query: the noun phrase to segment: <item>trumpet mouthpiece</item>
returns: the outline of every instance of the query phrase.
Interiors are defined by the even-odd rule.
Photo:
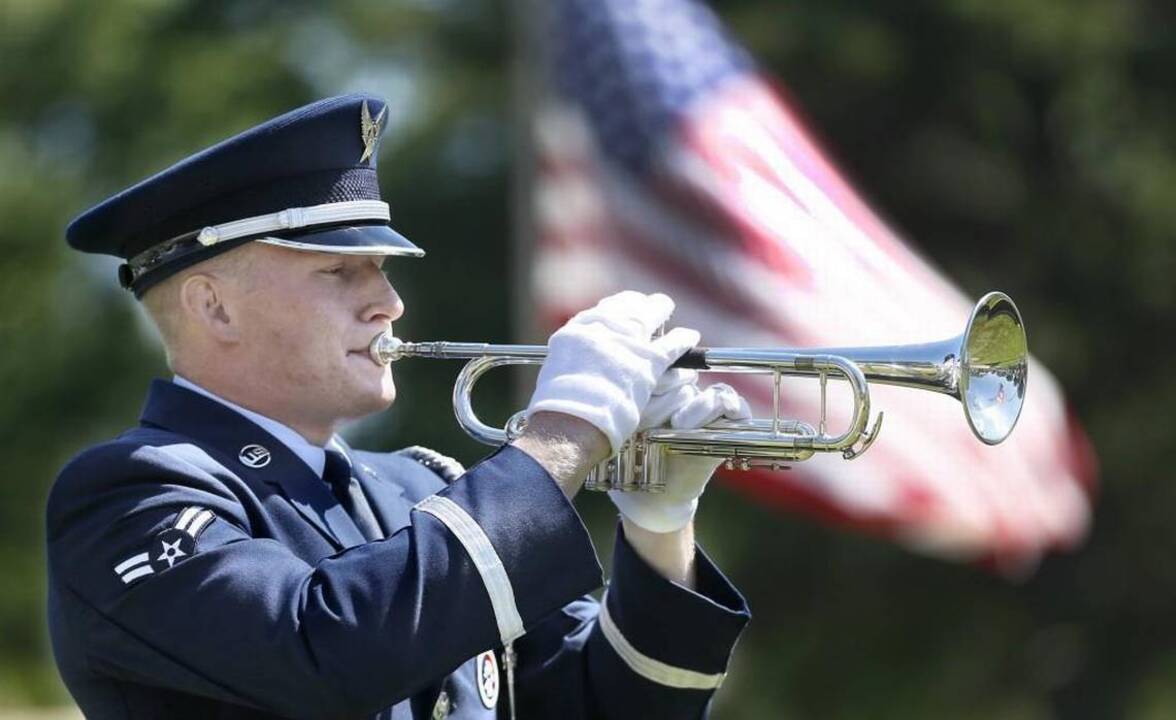
[[[369,352],[373,360],[380,365],[388,365],[401,357],[401,347],[405,344],[388,330],[375,336],[369,346]]]

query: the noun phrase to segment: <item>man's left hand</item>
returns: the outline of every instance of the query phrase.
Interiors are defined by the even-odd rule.
[[[610,491],[609,496],[620,511],[632,523],[653,533],[670,533],[681,529],[690,523],[697,508],[698,501],[715,469],[722,462],[721,458],[678,455],[671,455],[664,466],[666,487],[663,493],[649,493]],[[641,416],[639,431],[666,425],[675,429],[698,429],[721,418],[740,420],[752,417],[746,401],[729,385],[718,383],[703,389],[698,388],[696,371],[673,369],[666,372],[660,379],[651,399]]]

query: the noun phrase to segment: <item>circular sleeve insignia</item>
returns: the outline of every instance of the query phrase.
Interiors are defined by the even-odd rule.
[[[495,653],[490,650],[482,653],[477,657],[476,667],[477,679],[477,686],[480,698],[485,708],[490,709],[495,707],[499,696],[500,682],[499,672]]]
[[[153,539],[148,550],[150,564],[152,569],[158,573],[169,569],[177,563],[182,561],[193,555],[195,551],[195,541],[192,536],[181,530],[173,528],[161,532]]]

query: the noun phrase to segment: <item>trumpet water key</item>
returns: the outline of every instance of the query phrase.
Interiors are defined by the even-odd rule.
[[[1001,292],[989,292],[975,305],[962,335],[947,340],[917,345],[804,349],[776,348],[696,347],[683,356],[674,366],[710,371],[766,374],[773,382],[772,417],[736,421],[722,420],[694,431],[657,428],[635,434],[615,456],[610,457],[591,472],[584,486],[592,490],[659,491],[664,488],[663,466],[668,455],[681,454],[724,458],[728,468],[747,470],[757,466],[778,469],[809,459],[819,452],[837,453],[849,461],[859,456],[879,437],[883,414],[870,421],[870,382],[943,393],[961,402],[967,424],[982,443],[993,445],[1002,442],[1013,430],[1025,400],[1029,352],[1022,318],[1013,301]],[[383,365],[408,357],[469,360],[454,382],[453,403],[458,423],[473,439],[498,446],[518,436],[525,427],[524,412],[515,413],[502,429],[488,426],[479,419],[472,406],[472,390],[479,377],[493,368],[509,365],[541,365],[547,354],[547,346],[448,342],[405,342],[385,332],[371,340],[371,357]],[[807,377],[817,379],[821,392],[820,413],[814,424],[780,416],[780,386],[782,377]],[[844,430],[832,435],[827,426],[826,388],[830,378],[848,383],[853,404]]]

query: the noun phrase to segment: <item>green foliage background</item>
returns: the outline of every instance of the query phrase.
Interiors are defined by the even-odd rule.
[[[722,718],[1162,718],[1176,716],[1176,532],[1171,521],[1176,495],[1169,468],[1176,388],[1172,372],[1176,206],[1176,36],[1172,6],[1140,0],[794,0],[730,0],[718,4],[725,19],[788,89],[841,166],[902,231],[971,292],[1000,287],[1016,298],[1029,323],[1032,349],[1062,380],[1101,457],[1102,487],[1091,538],[1077,552],[1048,559],[1032,579],[1016,584],[758,508],[719,487],[709,492],[700,521],[703,541],[748,595],[757,616],[740,647],[715,712]],[[61,232],[69,218],[92,203],[207,144],[316,97],[367,87],[390,98],[393,110],[380,164],[397,226],[429,250],[428,258],[390,271],[409,308],[398,329],[405,337],[511,339],[509,286],[512,31],[509,6],[490,0],[408,0],[373,2],[0,0],[0,560],[0,708],[65,700],[50,659],[43,618],[42,504],[56,469],[77,450],[134,423],[147,379],[166,372],[157,343],[136,306],[115,286],[113,262],[67,253]],[[483,452],[453,426],[447,398],[454,369],[434,364],[400,369],[401,400],[389,415],[355,430],[372,447],[430,444],[470,462]],[[612,516],[602,498],[580,502],[607,557]],[[487,389],[486,404],[505,414],[510,392]]]

